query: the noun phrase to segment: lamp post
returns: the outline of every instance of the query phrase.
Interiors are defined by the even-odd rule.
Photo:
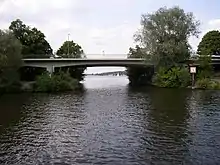
[[[68,57],[69,55],[69,38],[70,34],[68,34]]]

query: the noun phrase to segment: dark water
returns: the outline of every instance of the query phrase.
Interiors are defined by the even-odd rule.
[[[128,81],[123,77],[111,77],[109,78],[101,77],[99,78],[87,78],[85,85],[87,89],[81,93],[67,93],[63,94],[7,95],[0,97],[0,164],[14,164],[18,165],[33,164],[84,164],[109,164],[114,165],[121,164],[125,165],[148,164],[220,164],[220,91],[199,91],[149,88],[141,89],[132,89],[127,86]]]

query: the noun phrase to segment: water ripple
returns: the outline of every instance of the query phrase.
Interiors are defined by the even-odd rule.
[[[220,160],[220,96],[218,91],[192,91],[150,88],[146,89],[134,90],[122,85],[117,86],[88,88],[85,92],[80,94],[70,93],[47,95],[41,94],[26,96],[19,95],[11,97],[6,96],[0,99],[0,117],[1,121],[0,142],[0,164],[67,164],[124,164],[128,165],[145,164],[217,164]],[[13,117],[7,114],[15,114]],[[12,99],[14,104],[11,104]]]

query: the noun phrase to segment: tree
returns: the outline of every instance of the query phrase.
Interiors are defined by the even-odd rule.
[[[9,28],[14,34],[17,39],[21,42],[22,46],[22,53],[24,57],[49,57],[46,55],[51,55],[53,51],[49,43],[46,41],[45,36],[43,33],[36,28],[30,28],[30,27],[25,25],[20,19],[18,19],[16,20],[11,22],[11,24],[9,27]]]
[[[13,86],[13,84],[17,83],[19,80],[19,76],[17,72],[17,71],[21,64],[21,57],[22,59],[21,50],[22,48],[20,43],[13,34],[9,31],[4,31],[0,30],[0,88],[7,88],[7,89]]]
[[[82,46],[80,46],[76,43],[75,43],[72,41],[65,41],[62,46],[58,49],[57,54],[58,55],[65,58],[82,58],[84,53],[81,47]]]
[[[84,52],[81,46],[76,43],[72,41],[65,41],[62,45],[58,50],[56,54],[64,58],[84,58],[85,56]],[[64,72],[69,71],[69,72],[71,76],[72,77],[80,81],[83,80],[84,76],[84,70],[87,68],[83,67],[65,67],[63,67],[61,68],[58,69],[64,71]]]
[[[211,63],[211,56],[209,55],[216,55],[220,54],[220,32],[216,30],[212,30],[214,31],[210,31],[205,34],[202,39],[198,46],[197,53],[198,54],[200,55],[199,58],[200,67],[198,68],[200,69],[198,74],[198,78],[200,79],[205,78],[211,78],[211,77],[213,73],[213,69]]]
[[[197,53],[197,54],[202,55],[216,55],[220,54],[220,32],[217,30],[212,30],[214,31],[210,31],[205,34],[202,39],[198,46]]]
[[[142,48],[138,45],[136,45],[135,48],[129,48],[128,58],[143,58],[147,55],[146,54],[143,49],[144,48]]]
[[[198,37],[199,31],[198,29],[199,23],[194,17],[192,13],[185,13],[184,10],[177,7],[169,8],[163,7],[165,8],[161,8],[152,14],[143,14],[141,18],[141,29],[135,35],[135,41],[140,43],[145,51],[147,56],[145,57],[149,60],[154,64],[155,64],[156,68],[161,66],[167,68],[178,65],[178,63],[185,60],[189,58],[191,48],[188,42],[189,36],[194,36]]]
[[[22,45],[22,54],[23,58],[49,58],[52,54],[53,51],[49,43],[46,41],[45,36],[43,33],[36,28],[32,28],[26,25],[19,19],[16,20],[11,22],[11,24],[9,27],[10,30],[14,33],[15,37],[19,40]],[[21,76],[21,80],[28,80],[32,81],[35,80],[37,74],[41,74],[43,71],[43,69],[41,68],[25,67],[20,69]]]
[[[129,81],[131,85],[138,85],[145,84],[150,82],[153,75],[153,68],[149,67],[144,67],[146,68],[140,67],[136,67],[132,66],[134,67],[127,67],[127,74]],[[139,47],[141,46],[136,45],[135,48],[129,48],[129,52],[127,56],[129,58],[144,58],[146,57],[146,53],[143,48]]]

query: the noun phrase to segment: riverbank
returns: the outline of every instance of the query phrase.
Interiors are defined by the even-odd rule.
[[[52,81],[55,81],[51,79],[50,81],[41,81],[41,85],[44,87],[44,91],[37,91],[36,89],[37,85],[37,81],[22,81],[16,84],[10,89],[4,89],[4,87],[0,87],[0,94],[5,93],[50,93],[55,92],[55,93],[59,92],[72,91],[79,91],[83,90],[84,87],[83,84],[78,81],[75,81],[75,82],[71,88],[63,90],[59,87],[58,86],[64,85],[65,87],[65,83],[59,82],[59,84],[57,84]],[[199,87],[197,84],[193,87],[189,85],[185,87],[178,87],[182,89],[205,90],[219,90],[220,88],[219,83],[220,85],[220,77],[216,77],[212,79],[211,80],[212,82],[216,82],[213,86],[213,84],[208,87],[207,86],[210,82],[210,80],[208,81],[204,81],[204,85],[202,86],[201,87],[202,84],[201,83]],[[160,88],[178,88],[176,87],[163,87],[149,82],[144,84],[144,83],[136,85],[132,84],[130,84],[128,85],[135,88],[138,87],[142,87],[147,86],[145,87]],[[103,80],[103,76],[102,79],[97,79],[97,86],[98,88],[102,84],[101,80]],[[56,89],[51,90],[51,88],[54,88]],[[49,87],[50,87],[50,89],[45,89]],[[53,85],[53,87],[52,87],[51,82]]]
[[[22,81],[6,85],[4,85],[0,86],[0,93],[20,93],[25,92],[50,93],[57,92],[74,91],[80,89],[82,86],[78,80],[71,77],[69,73],[62,72],[58,72],[60,73],[50,75],[47,73],[45,73],[37,77],[36,81]]]

